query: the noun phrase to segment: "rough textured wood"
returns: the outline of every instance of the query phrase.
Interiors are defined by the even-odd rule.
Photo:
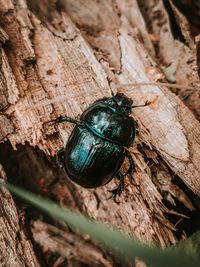
[[[34,267],[39,267],[40,265],[34,253],[31,241],[27,236],[22,226],[21,220],[14,202],[10,193],[4,188],[0,188],[0,226],[1,224],[0,231],[0,265],[3,267],[12,267],[10,266],[17,267],[27,266]],[[0,166],[0,173],[1,181],[3,181],[2,178],[6,176],[3,171],[1,164]]]
[[[193,84],[194,86],[199,84],[198,66],[197,61],[197,52],[195,47],[198,43],[193,36],[192,38],[190,33],[187,19],[178,11],[173,3],[175,1],[165,1],[165,6],[162,0],[149,0],[151,1],[141,0],[139,2],[143,15],[147,22],[147,26],[151,34],[150,37],[157,51],[157,61],[160,67],[166,71],[164,72],[170,72],[170,81],[176,82],[179,84],[188,85]],[[199,90],[196,90],[185,102],[195,113],[198,119],[200,118],[200,100],[199,102],[200,94]],[[177,88],[173,91],[178,94],[181,98],[190,94],[190,90],[186,90],[185,88]],[[170,3],[168,7],[172,6],[176,13],[174,14],[169,13],[166,7],[166,3]],[[179,23],[176,22],[176,17],[179,16]],[[179,29],[174,33],[176,26]],[[184,27],[183,25],[188,25]]]
[[[176,222],[185,217],[178,209],[177,200],[189,211],[194,211],[196,207],[186,188],[195,195],[198,203],[200,194],[200,123],[177,95],[164,86],[140,86],[139,83],[155,82],[165,79],[161,69],[171,66],[173,75],[178,82],[198,84],[199,80],[196,58],[196,43],[191,39],[187,39],[188,45],[175,39],[172,35],[166,10],[161,1],[141,1],[140,5],[147,7],[142,14],[136,1],[89,1],[74,1],[70,0],[60,1],[11,1],[0,0],[0,18],[1,22],[0,37],[1,46],[0,55],[1,64],[0,83],[2,94],[0,99],[1,115],[0,135],[1,141],[9,141],[15,150],[18,144],[40,148],[48,157],[54,156],[58,148],[64,145],[72,128],[68,123],[49,127],[46,122],[62,114],[74,117],[79,116],[85,108],[94,101],[105,96],[110,96],[112,92],[120,91],[132,98],[135,104],[151,101],[151,105],[143,109],[135,109],[133,115],[139,123],[139,135],[134,145],[130,149],[136,163],[135,181],[138,186],[127,181],[125,190],[118,203],[108,200],[108,189],[115,185],[115,180],[104,187],[93,190],[83,189],[67,180],[64,171],[56,169],[55,164],[49,159],[51,163],[50,167],[29,147],[22,152],[28,156],[22,159],[28,167],[22,168],[25,176],[29,174],[35,177],[42,177],[46,182],[60,178],[66,181],[57,183],[51,189],[60,202],[80,210],[92,217],[112,225],[151,244],[159,243],[163,247],[176,243]],[[150,35],[144,21],[148,15],[151,22],[151,33]],[[199,103],[193,107],[198,119]],[[175,223],[169,219],[169,214],[177,216]],[[139,85],[123,86],[119,85],[134,83]],[[2,150],[1,157],[5,158],[6,152]],[[155,46],[159,47],[159,51],[156,55]],[[176,184],[176,180],[181,181],[182,185]],[[197,103],[192,101],[189,106]]]
[[[79,261],[84,264],[91,266],[95,266],[99,267],[101,266],[110,267],[112,266],[110,262],[104,258],[102,251],[96,248],[90,243],[88,242],[87,237],[84,239],[77,235],[59,229],[54,226],[45,223],[40,221],[35,221],[33,225],[33,236],[35,240],[42,248],[44,250],[49,249],[53,254],[58,253],[65,258],[71,259],[71,261]]]

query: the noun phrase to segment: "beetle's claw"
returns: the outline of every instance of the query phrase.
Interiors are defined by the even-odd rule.
[[[54,124],[58,123],[62,121],[62,116],[60,116],[55,119],[48,121],[48,123],[50,123]]]
[[[62,116],[60,116],[56,118],[46,122],[47,123],[52,123],[53,126],[54,124],[62,122],[66,120],[66,118]]]
[[[109,192],[111,192],[111,196],[107,199],[112,199],[116,201],[116,197],[121,195],[122,192],[124,188],[124,186],[121,182],[119,185],[114,188],[110,190],[106,190]]]
[[[51,123],[51,125],[53,125],[57,123],[57,119],[52,119],[54,120],[50,120],[43,123],[43,124],[47,124]]]

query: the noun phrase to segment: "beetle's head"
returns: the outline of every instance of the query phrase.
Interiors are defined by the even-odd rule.
[[[107,104],[113,108],[114,108],[122,113],[127,114],[125,115],[130,115],[131,113],[133,101],[122,93],[117,93],[116,95],[112,97],[107,99],[106,102]]]

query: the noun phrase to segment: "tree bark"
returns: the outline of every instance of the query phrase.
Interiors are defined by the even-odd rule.
[[[194,91],[184,103],[181,98],[190,93],[185,87],[171,90],[165,86],[140,85],[141,83],[162,82],[168,81],[185,85],[195,86],[199,84],[199,56],[197,52],[199,48],[199,35],[191,34],[190,23],[172,1],[165,2],[157,0],[141,1],[131,0],[116,1],[66,0],[51,1],[0,0],[0,87],[1,91],[0,100],[0,161],[10,181],[57,200],[62,204],[83,212],[93,218],[104,222],[142,240],[151,244],[159,244],[164,248],[187,236],[196,229],[193,219],[199,216],[200,202],[200,126],[199,122],[200,114],[199,90]],[[56,165],[55,155],[57,150],[64,146],[72,129],[71,125],[66,123],[50,126],[45,122],[65,114],[71,117],[77,117],[94,101],[117,92],[124,92],[137,105],[151,100],[151,105],[143,109],[135,109],[132,115],[137,121],[139,126],[139,134],[130,150],[136,165],[134,177],[136,185],[127,180],[125,190],[116,203],[108,199],[109,195],[107,191],[117,183],[113,180],[107,185],[97,189],[84,189],[71,182],[66,176],[65,172]],[[117,259],[99,249],[95,243],[85,244],[84,238],[63,226],[58,239],[52,237],[48,230],[59,231],[60,225],[38,213],[34,214],[25,212],[24,216],[28,222],[26,226],[32,234],[33,249],[38,250],[37,255],[45,266],[58,266],[65,262],[67,266],[80,266],[87,263],[92,267],[98,262],[100,266],[115,266],[120,264]],[[86,248],[91,245],[91,254],[82,254],[81,247]],[[174,19],[178,30],[174,31],[171,19]],[[73,249],[70,243],[73,236],[76,241]],[[23,205],[19,201],[17,208],[21,209]],[[49,221],[55,225],[49,227]],[[62,231],[66,231],[66,236],[62,235]],[[128,87],[123,84],[133,84]]]
[[[0,226],[1,224],[0,233],[0,262],[2,267],[9,266],[9,267],[14,266],[12,267],[24,266],[39,267],[40,265],[35,255],[31,241],[27,236],[24,231],[23,226],[21,219],[11,195],[5,188],[0,188]],[[0,173],[2,178],[5,177],[2,167],[0,165]]]

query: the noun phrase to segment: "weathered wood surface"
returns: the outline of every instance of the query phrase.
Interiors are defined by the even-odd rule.
[[[26,232],[23,228],[24,226],[17,209],[15,204],[10,193],[4,188],[0,188],[0,265],[3,267],[19,267],[26,266],[35,267],[39,267],[40,265],[35,255],[33,248],[32,243]],[[0,167],[0,173],[1,177],[0,181],[2,182],[3,180],[2,178],[5,177],[5,172],[4,174],[1,164]]]
[[[88,242],[88,236],[85,236],[85,240],[76,234],[64,231],[52,225],[47,224],[38,220],[34,222],[33,227],[33,237],[36,242],[41,246],[45,253],[46,248],[55,254],[57,253],[61,255],[61,260],[62,262],[62,257],[65,258],[71,259],[71,265],[73,266],[75,259],[77,259],[81,262],[90,266],[94,266],[101,267],[101,266],[110,267],[112,266],[110,262],[106,260],[101,250],[96,248]]]
[[[105,222],[150,243],[159,243],[164,247],[176,242],[176,225],[169,220],[168,214],[177,214],[177,223],[181,217],[176,206],[177,198],[190,212],[196,208],[182,187],[173,183],[175,179],[181,180],[196,196],[200,197],[200,125],[198,119],[200,112],[199,90],[186,102],[195,112],[197,119],[180,98],[164,86],[119,86],[123,84],[156,82],[164,80],[162,68],[170,67],[171,74],[178,83],[198,85],[199,83],[196,49],[198,38],[192,38],[185,27],[181,30],[187,42],[183,43],[174,38],[170,29],[168,15],[161,1],[140,1],[140,8],[135,0],[113,1],[59,1],[11,1],[0,0],[0,18],[1,24],[0,33],[1,51],[0,58],[1,62],[0,83],[1,92],[0,105],[2,111],[0,115],[0,133],[1,141],[9,141],[15,149],[18,143],[37,147],[49,157],[55,155],[58,148],[64,145],[72,128],[68,123],[49,127],[46,122],[62,114],[74,117],[79,116],[85,108],[94,101],[105,96],[110,96],[112,92],[120,91],[132,98],[135,104],[150,100],[153,104],[143,109],[135,109],[133,115],[139,123],[139,136],[131,149],[136,165],[135,181],[138,187],[128,182],[119,204],[109,200],[107,190],[113,187],[115,180],[102,188],[91,190],[83,189],[67,180],[63,183],[58,183],[51,188],[59,201],[82,211],[94,218]],[[31,155],[31,170],[36,164],[42,176],[44,165],[40,158],[28,149],[27,155]],[[63,170],[57,170],[52,161],[51,177],[66,179]],[[172,205],[172,211],[164,204],[163,199]],[[46,180],[50,179],[45,170],[43,176]],[[145,20],[149,15],[149,23],[146,27]],[[146,7],[145,12],[141,12],[142,5]],[[188,93],[182,89],[180,95]],[[152,29],[150,35],[148,26]]]

